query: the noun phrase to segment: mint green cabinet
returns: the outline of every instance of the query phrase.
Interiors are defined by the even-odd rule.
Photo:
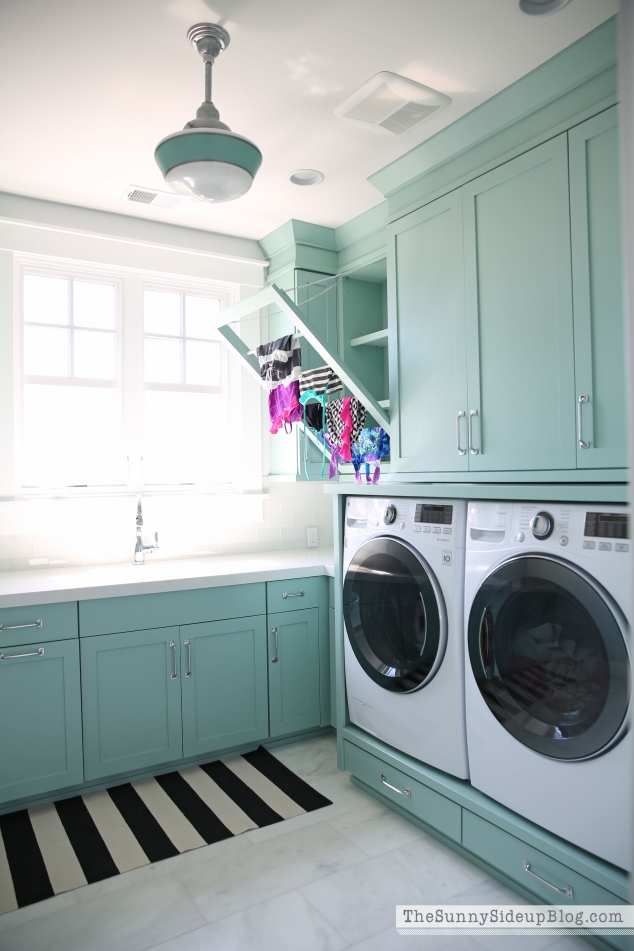
[[[181,695],[179,661],[179,628],[173,627],[86,637],[81,640],[81,658],[85,778],[89,780],[145,769],[181,758],[183,754],[181,715]]]
[[[621,268],[619,167],[618,154],[618,114],[615,106],[577,126],[568,133],[569,147],[572,256],[574,307],[576,398],[578,407],[577,464],[578,468],[622,467],[626,465],[626,437],[625,350]]]
[[[269,706],[270,728],[271,737],[319,727],[321,718],[320,691],[319,612],[316,607],[268,615]]]
[[[398,315],[390,330],[390,411],[393,424],[391,434],[391,463],[393,471],[464,471],[468,469],[466,414],[467,407],[462,200],[461,190],[457,190],[396,222],[388,231],[388,291],[390,313]]]
[[[189,757],[258,741],[268,737],[267,659],[266,617],[259,617],[188,625],[180,628],[181,654],[180,670],[181,676],[183,731],[183,756]]]
[[[576,467],[572,299],[571,286],[567,137],[564,133],[463,186],[464,216],[466,323],[468,366],[468,408],[473,435],[469,453],[470,470],[527,470],[570,469]]]
[[[23,645],[4,649],[0,653],[0,776],[0,803],[37,796],[62,787],[80,784],[83,780],[79,647],[77,639]]]

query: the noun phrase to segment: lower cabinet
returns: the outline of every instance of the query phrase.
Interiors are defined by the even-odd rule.
[[[257,741],[268,736],[267,642],[266,636],[266,617],[254,617],[181,626],[181,678],[183,734],[183,756],[188,757]]]
[[[263,739],[268,735],[266,635],[266,617],[255,617],[84,638],[82,642],[82,667],[85,776],[87,780],[148,769],[165,763]]]
[[[0,658],[0,803],[36,795],[83,782],[79,648],[78,639],[64,640],[2,648]]]
[[[82,638],[81,645],[85,778],[91,780],[136,770],[144,770],[182,757],[181,689],[178,668],[179,652],[179,627],[172,627]]]
[[[320,693],[319,614],[317,607],[268,615],[269,693],[270,735],[274,737],[290,733],[319,727],[321,718]]]

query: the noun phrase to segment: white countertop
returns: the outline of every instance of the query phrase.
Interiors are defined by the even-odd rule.
[[[325,575],[333,576],[333,550],[326,548],[230,556],[212,556],[204,558],[147,563],[143,566],[118,564],[93,567],[31,570],[0,573],[0,606],[5,608],[66,601],[92,599],[270,581]]]

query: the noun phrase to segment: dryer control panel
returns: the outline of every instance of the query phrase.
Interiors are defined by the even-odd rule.
[[[609,551],[620,558],[630,551],[629,515],[626,506],[553,503],[549,502],[537,503],[502,503],[480,501],[468,503],[467,547],[472,550],[492,550],[498,548],[522,549],[534,551],[549,550],[570,556],[575,551],[589,556],[591,552],[604,559]]]

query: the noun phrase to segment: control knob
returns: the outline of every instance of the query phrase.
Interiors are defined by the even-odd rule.
[[[530,526],[533,536],[539,540],[545,540],[550,537],[554,529],[554,518],[549,512],[541,511],[536,514],[530,521]]]
[[[385,524],[388,525],[392,524],[396,520],[397,514],[395,506],[390,504],[384,508],[382,517]]]

